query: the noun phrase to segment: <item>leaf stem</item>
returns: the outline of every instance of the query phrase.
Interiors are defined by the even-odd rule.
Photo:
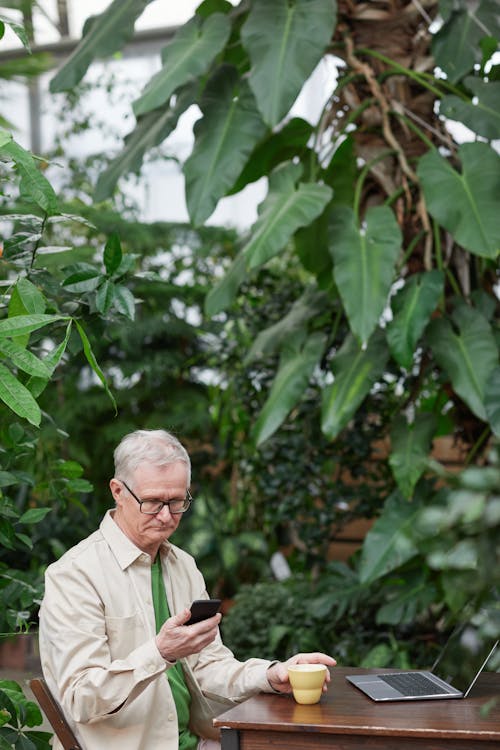
[[[479,450],[482,446],[489,435],[491,431],[490,427],[487,425],[473,446],[471,450],[467,456],[465,460],[465,466],[468,466],[474,458]]]
[[[395,72],[405,75],[433,93],[439,98],[446,94],[427,80],[436,81],[435,77],[428,74],[424,75],[413,70],[409,69],[375,50],[366,48],[360,48],[356,50],[357,54],[364,54],[380,60],[393,68]],[[451,92],[455,93],[463,98],[463,93],[443,79],[439,81],[442,86]]]

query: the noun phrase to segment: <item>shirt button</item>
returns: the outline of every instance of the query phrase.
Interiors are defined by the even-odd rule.
[[[174,719],[174,715],[171,713],[168,714],[168,719],[169,721],[173,721]]]

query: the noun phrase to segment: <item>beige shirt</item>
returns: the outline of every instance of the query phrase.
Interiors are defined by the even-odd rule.
[[[85,750],[178,750],[177,716],[173,696],[164,673],[169,664],[161,656],[155,643],[155,620],[151,590],[151,558],[132,543],[112,519],[113,510],[107,512],[98,530],[73,548],[46,569],[45,594],[40,611],[40,651],[43,675]],[[259,658],[240,663],[218,638],[199,653],[182,660],[186,681],[192,697],[191,728],[201,737],[217,737],[211,719],[232,705],[260,691],[273,692],[265,675],[271,662]],[[194,600],[207,597],[204,580],[192,556],[166,541],[160,549],[165,585],[170,612],[175,615]],[[54,750],[61,750],[62,745],[55,739]]]

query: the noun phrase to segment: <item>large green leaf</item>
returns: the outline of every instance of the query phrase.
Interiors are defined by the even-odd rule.
[[[229,18],[221,13],[213,13],[204,20],[199,16],[195,16],[178,30],[171,42],[162,51],[162,68],[149,82],[140,97],[133,104],[133,109],[136,116],[144,114],[165,104],[176,89],[206,73],[217,54],[224,48],[230,33],[231,28]]]
[[[322,403],[322,431],[329,439],[334,439],[346,425],[373,385],[383,372],[388,358],[388,350],[382,330],[377,330],[370,339],[366,347],[361,348],[355,338],[349,335],[339,351],[335,356],[332,363],[332,371],[334,375],[334,383],[324,389]]]
[[[21,178],[20,188],[22,193],[25,193],[41,207],[46,214],[51,215],[58,212],[58,204],[56,195],[51,185],[40,171],[31,153],[18,144],[10,137],[8,140],[0,139],[0,155],[6,156],[15,163],[18,172]]]
[[[332,210],[330,221],[330,249],[334,262],[334,277],[353,333],[362,342],[366,342],[376,327],[387,302],[394,273],[394,267],[402,241],[401,232],[393,212],[386,206],[368,208],[363,226],[359,226],[353,210],[350,206],[339,206]]]
[[[319,290],[314,286],[309,286],[300,298],[295,301],[288,313],[275,324],[259,332],[245,360],[246,365],[254,360],[278,351],[290,341],[306,335],[307,330],[306,325],[308,321],[320,314],[327,304],[328,298],[327,293]]]
[[[389,463],[399,488],[404,497],[410,497],[417,482],[423,473],[427,465],[428,455],[435,432],[436,420],[432,414],[417,414],[412,424],[407,422],[405,416],[399,415],[395,418],[391,430],[391,454],[389,458]]]
[[[336,0],[253,0],[249,15],[241,30],[241,38],[251,60],[250,84],[257,100],[258,106],[266,123],[273,128],[286,115],[299,93],[304,83],[321,59],[334,31],[336,20]]]
[[[436,64],[446,73],[448,79],[453,83],[457,82],[467,73],[472,70],[475,63],[480,63],[482,55],[479,42],[487,36],[500,38],[500,19],[497,0],[478,0],[472,3],[467,0],[455,0],[448,2],[440,1],[439,6],[445,22],[433,38],[432,50]]]
[[[462,173],[454,170],[450,162],[433,150],[424,155],[420,160],[417,172],[423,188],[428,209],[432,216],[447,230],[453,235],[455,241],[474,254],[488,258],[496,258],[500,250],[500,212],[497,208],[500,204],[500,156],[490,147],[483,143],[463,143],[457,151],[462,164]]]
[[[41,411],[37,403],[27,388],[19,382],[9,370],[0,363],[0,399],[17,415],[28,420],[32,425],[39,426],[41,421]]]
[[[357,170],[356,156],[354,152],[354,140],[348,136],[335,151],[328,165],[322,173],[323,181],[333,189],[333,196],[321,215],[313,222],[297,231],[295,235],[295,248],[304,267],[316,276],[320,284],[327,286],[331,285],[333,260],[329,250],[330,222],[331,205],[352,204]]]
[[[70,89],[80,82],[93,60],[102,57],[108,57],[122,48],[127,41],[132,37],[136,20],[142,13],[151,0],[114,0],[103,13],[88,18],[83,29],[83,37],[79,44],[50,82],[50,92],[55,93]]]
[[[437,305],[444,283],[444,276],[442,272],[436,270],[413,275],[405,285],[394,297],[391,304],[393,316],[392,321],[386,326],[386,334],[392,356],[399,364],[407,369],[411,367],[416,345]]]
[[[236,68],[224,65],[220,67],[207,86],[200,103],[200,107],[204,115],[194,126],[195,143],[192,153],[184,165],[186,200],[190,218],[195,225],[201,225],[211,214],[219,201],[233,185],[257,142],[263,137],[267,130],[255,105],[255,100],[247,82],[239,78]]]
[[[447,118],[461,122],[475,133],[491,140],[500,139],[500,82],[490,81],[486,82],[479,78],[467,77],[464,82],[466,86],[472,93],[473,97],[472,101],[462,99],[454,95],[445,96],[442,100],[440,106],[440,114]]]
[[[176,127],[179,117],[195,101],[196,86],[190,86],[185,89],[177,96],[175,104],[171,107],[166,107],[157,109],[140,118],[134,130],[125,137],[125,147],[112,161],[106,170],[99,177],[95,190],[94,197],[95,201],[101,201],[111,196],[120,176],[133,172],[138,172],[142,164],[144,156],[149,150],[163,142]]]
[[[402,565],[417,554],[418,550],[414,540],[413,531],[414,523],[421,509],[421,505],[415,501],[409,502],[403,500],[397,491],[388,497],[381,515],[376,521],[366,536],[363,545],[359,573],[361,583],[372,582]]]
[[[308,385],[312,374],[323,354],[326,338],[323,334],[318,333],[311,336],[306,342],[302,350],[292,352],[285,355],[273,382],[269,395],[254,426],[253,435],[257,445],[261,444],[277,430],[300,399]]]
[[[485,406],[485,391],[487,382],[498,364],[498,350],[492,329],[481,313],[463,304],[453,311],[451,319],[441,318],[431,321],[427,330],[427,337],[436,360],[447,374],[456,392],[479,418],[486,421],[487,417]]]
[[[205,302],[205,312],[208,316],[212,316],[225,309],[229,306],[235,297],[239,287],[246,275],[246,260],[243,252],[240,252],[227,272],[212,288],[206,297]]]
[[[270,133],[268,137],[258,144],[252,153],[233,187],[228,194],[237,193],[247,185],[267,175],[278,165],[304,153],[313,130],[313,125],[301,118],[291,118],[279,131]]]
[[[332,190],[328,186],[315,183],[306,183],[298,182],[302,172],[301,165],[288,163],[279,167],[270,175],[269,193],[259,207],[259,216],[251,229],[251,238],[243,249],[249,268],[254,268],[263,264],[281,251],[297,229],[308,225],[321,213],[332,196]]]

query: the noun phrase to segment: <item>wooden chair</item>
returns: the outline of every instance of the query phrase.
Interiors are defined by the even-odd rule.
[[[57,737],[62,744],[65,750],[83,750],[66,719],[58,702],[55,700],[43,678],[34,678],[30,680],[30,687],[44,713],[51,725]]]

